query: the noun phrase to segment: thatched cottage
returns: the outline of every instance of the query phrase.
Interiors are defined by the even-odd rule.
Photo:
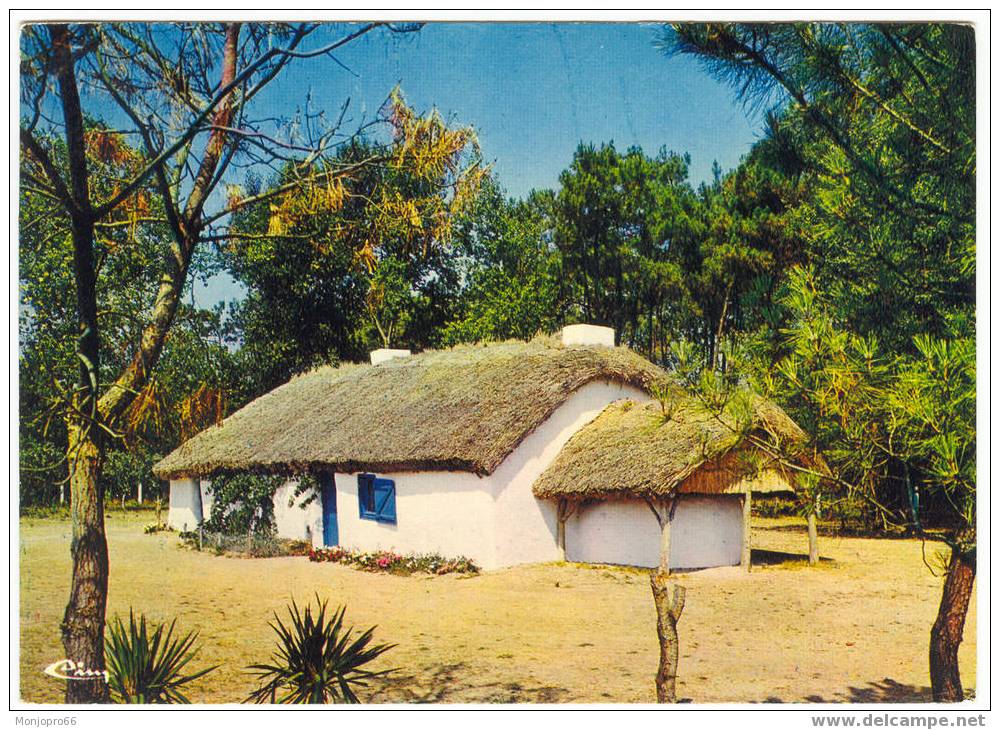
[[[665,382],[666,373],[634,352],[615,345],[609,328],[579,325],[565,328],[559,338],[469,346],[411,355],[405,351],[375,351],[371,364],[321,368],[295,378],[189,440],[155,466],[155,474],[170,481],[170,525],[192,530],[211,510],[210,480],[219,472],[250,471],[288,476],[273,498],[279,535],[311,540],[314,544],[468,556],[485,568],[562,559],[647,566],[659,564],[660,532],[654,509],[671,499],[674,505],[670,557],[671,568],[696,568],[745,563],[749,496],[794,493],[795,477],[760,450],[758,439],[739,438],[730,424],[699,409],[677,389],[664,404],[649,396],[655,384]],[[804,440],[804,433],[776,406],[761,401],[754,406],[753,423],[759,434],[793,443]],[[302,508],[307,495],[294,499],[297,474],[314,473],[322,493]]]

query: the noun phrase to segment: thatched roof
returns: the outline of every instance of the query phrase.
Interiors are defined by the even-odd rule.
[[[295,473],[318,467],[347,472],[370,471],[454,470],[487,475],[578,388],[591,381],[606,380],[629,384],[644,389],[664,376],[663,371],[629,349],[588,346],[564,346],[552,337],[530,341],[463,346],[396,359],[376,365],[324,367],[295,378],[185,442],[153,468],[159,478],[208,477],[221,471],[255,471],[269,473]]]
[[[754,439],[741,438],[737,424],[741,421],[728,412],[717,417],[685,395],[671,400],[671,412],[665,416],[659,402],[637,403],[626,401],[610,404],[597,418],[574,435],[532,487],[536,497],[576,499],[670,496],[679,493],[742,493],[749,484],[754,493],[787,493],[794,489],[795,475],[780,467],[773,457],[751,445]],[[780,444],[785,452],[805,443],[805,434],[777,405],[758,399],[744,403],[752,426],[750,433],[770,446]]]

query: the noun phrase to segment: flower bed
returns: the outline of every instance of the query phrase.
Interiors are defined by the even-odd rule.
[[[476,574],[480,569],[471,559],[463,557],[447,558],[435,553],[402,555],[389,551],[366,552],[337,546],[335,547],[314,549],[309,552],[309,560],[317,562],[335,562],[373,572],[388,572],[401,575],[416,573],[428,573],[438,575],[451,573]]]

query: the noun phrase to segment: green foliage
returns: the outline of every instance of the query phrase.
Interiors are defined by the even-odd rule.
[[[551,234],[560,254],[560,295],[566,318],[607,323],[615,328],[621,342],[659,362],[669,359],[668,342],[686,339],[706,363],[718,357],[730,327],[745,327],[757,318],[757,306],[768,303],[776,276],[799,256],[784,215],[788,205],[782,196],[790,186],[774,173],[758,165],[746,164],[725,177],[717,167],[714,182],[693,190],[687,179],[689,159],[662,149],[654,158],[633,147],[620,154],[612,144],[579,146],[570,167],[560,177],[560,189],[553,194],[549,208]]]
[[[801,23],[793,24],[676,24],[666,35],[672,51],[694,54],[717,76],[732,83],[746,102],[782,103],[752,157],[787,179],[788,223],[800,232],[823,286],[841,285],[836,306],[852,330],[873,334],[892,351],[912,351],[914,336],[965,337],[971,332],[974,301],[975,136],[974,41],[972,28],[955,24],[878,25],[853,23]]]
[[[611,324],[624,342],[636,341],[642,312],[650,318],[676,313],[676,318],[660,325],[675,326],[694,308],[688,303],[689,289],[683,285],[683,272],[697,257],[698,223],[694,217],[695,196],[686,181],[689,159],[663,150],[653,159],[634,147],[620,154],[612,144],[597,146],[580,144],[568,169],[560,175],[560,188],[555,194],[552,206],[553,241],[562,255],[562,270],[570,299],[581,320]],[[656,331],[645,333],[646,342],[655,344]]]
[[[547,211],[552,203],[544,194],[536,194],[524,202],[506,199],[497,185],[490,183],[485,185],[472,210],[458,226],[455,235],[456,245],[462,251],[461,274],[465,284],[458,296],[456,316],[441,329],[442,344],[449,345],[471,342],[529,339],[540,332],[550,332],[557,328],[560,321],[560,275],[558,254],[547,240]]]
[[[290,622],[287,627],[277,615],[271,625],[278,637],[278,645],[270,664],[259,664],[249,667],[259,679],[260,686],[251,693],[249,700],[258,703],[305,704],[347,703],[356,704],[362,702],[356,693],[357,688],[366,687],[369,680],[388,674],[391,670],[371,671],[364,667],[396,645],[372,643],[375,626],[353,637],[354,627],[344,628],[344,616],[346,607],[342,606],[328,615],[327,602],[317,598],[317,609],[308,604],[302,613],[294,600],[288,609]]]
[[[777,223],[794,233],[807,265],[781,273],[768,299],[754,296],[759,317],[745,323],[736,348],[739,369],[766,395],[777,398],[814,438],[834,473],[808,496],[846,514],[855,508],[871,524],[920,530],[926,517],[959,533],[975,524],[975,364],[974,360],[975,172],[974,36],[970,27],[945,24],[796,23],[792,24],[676,24],[663,33],[667,51],[695,55],[716,77],[731,83],[745,103],[775,105],[766,134],[736,175],[752,170],[781,201]],[[751,201],[752,187],[744,186],[740,200]]]
[[[106,497],[114,499],[128,498],[136,495],[139,481],[143,482],[144,498],[159,496],[160,481],[152,475],[152,466],[159,456],[144,449],[138,449],[133,451],[119,450],[109,451],[105,459],[102,475]]]
[[[891,353],[872,335],[863,336],[850,331],[835,315],[836,295],[819,290],[814,271],[801,269],[791,271],[786,292],[778,301],[787,313],[779,358],[765,356],[739,363],[747,377],[783,404],[814,439],[838,480],[811,485],[806,498],[817,506],[839,496],[859,503],[873,524],[920,529],[928,514],[939,524],[958,529],[975,525],[975,353],[972,339],[944,340],[924,335],[916,337],[913,346],[918,355]]]
[[[21,430],[18,446],[19,468],[19,504],[22,510],[29,507],[59,502],[60,485],[66,474],[65,460],[59,447],[50,440],[41,438],[30,431]]]
[[[272,536],[275,530],[273,497],[276,490],[286,481],[285,477],[242,473],[220,474],[212,478],[209,489],[213,499],[212,515],[205,525],[205,530],[226,535],[243,535],[252,534],[267,537]]]
[[[145,617],[140,614],[138,622],[131,609],[128,626],[117,616],[108,624],[104,650],[112,701],[123,704],[188,704],[189,700],[181,690],[184,686],[216,668],[211,667],[189,674],[184,673],[187,666],[198,654],[196,646],[197,633],[189,633],[182,637],[173,637],[176,620],[168,626],[160,624],[150,633]]]
[[[389,139],[356,138],[338,149],[334,167],[353,170],[351,174],[256,205],[250,205],[234,218],[234,242],[221,251],[222,261],[234,278],[248,287],[250,296],[232,313],[244,339],[240,354],[246,372],[254,374],[247,397],[258,395],[319,364],[362,360],[373,347],[406,346],[416,349],[436,342],[435,332],[450,316],[458,282],[452,246],[453,228],[472,204],[485,175],[472,129],[448,126],[436,112],[417,117],[395,93],[388,109]],[[298,170],[290,164],[273,180],[248,179],[242,198],[281,189]],[[368,160],[379,160],[383,164],[361,164]]]

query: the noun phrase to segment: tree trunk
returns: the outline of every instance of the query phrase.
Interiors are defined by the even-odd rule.
[[[959,548],[953,548],[936,621],[932,627],[929,653],[932,690],[934,702],[958,702],[964,699],[958,663],[958,649],[963,637],[964,624],[973,590],[976,568],[975,559],[972,555],[963,553]]]
[[[670,569],[671,539],[671,525],[673,513],[673,503],[669,506],[664,508],[665,513],[665,517],[660,525],[661,531],[659,572],[665,575],[669,575]]]
[[[659,665],[655,681],[658,703],[676,703],[676,679],[678,666],[679,646],[677,623],[683,610],[685,598],[685,588],[670,580],[670,574],[658,569],[651,574],[651,586],[657,614],[657,629],[660,651]]]
[[[65,125],[69,179],[69,199],[64,201],[70,216],[78,325],[76,351],[79,369],[77,389],[67,421],[67,454],[69,473],[72,528],[71,552],[73,563],[70,595],[61,628],[66,657],[79,669],[102,672],[104,668],[104,631],[108,578],[108,558],[104,524],[103,492],[100,479],[103,457],[101,414],[98,407],[99,353],[93,213],[90,202],[83,115],[76,81],[69,29],[64,25],[50,25],[49,31],[52,42],[53,59]],[[68,679],[66,691],[66,703],[108,702],[108,689],[102,675],[95,679]]]
[[[92,434],[77,423],[70,426],[68,455],[70,466],[72,533],[71,549],[73,568],[70,597],[62,624],[62,636],[67,658],[81,669],[104,671],[104,633],[108,580],[108,554],[104,528],[103,491],[100,485],[102,451]],[[108,702],[108,688],[102,676],[95,679],[67,679],[66,700],[67,704]]]
[[[712,342],[711,353],[711,364],[710,369],[714,371],[718,366],[717,358],[724,332],[725,320],[727,314],[733,282],[731,280],[727,285],[724,299],[715,336]]]
[[[816,516],[814,512],[809,512],[807,519],[808,543],[809,552],[808,561],[810,565],[817,565],[819,561],[818,544],[817,527]]]

